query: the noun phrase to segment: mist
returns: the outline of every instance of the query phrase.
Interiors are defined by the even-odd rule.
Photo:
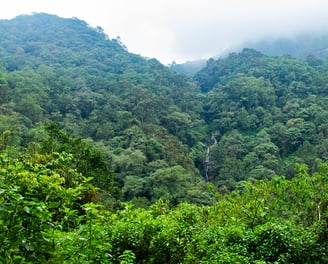
[[[147,57],[156,58],[165,64],[175,61],[179,63],[190,60],[202,59],[220,55],[246,43],[267,39],[286,38],[292,38],[304,33],[313,33],[328,32],[328,1],[324,0],[247,0],[231,0],[227,1],[221,0],[159,0],[155,1],[149,0],[133,1],[135,0],[108,1],[104,0],[82,1],[73,0],[69,1],[58,0],[54,2],[39,0],[30,1],[12,0],[6,4],[6,8],[0,10],[0,18],[11,18],[17,15],[35,12],[44,12],[58,15],[64,17],[77,17],[85,21],[92,26],[101,26],[111,39],[120,36],[123,42],[131,52]]]
[[[328,32],[328,19],[327,15],[328,7],[328,3],[321,1],[301,1],[247,1],[247,3],[237,5],[238,1],[234,1],[235,5],[232,4],[222,9],[212,10],[203,15],[199,12],[195,23],[189,25],[184,22],[180,24],[176,22],[175,37],[177,54],[185,58],[205,58],[226,53],[226,52],[240,47],[244,44],[265,40],[272,40],[284,38],[294,38],[304,34]],[[191,18],[183,20],[191,22]]]

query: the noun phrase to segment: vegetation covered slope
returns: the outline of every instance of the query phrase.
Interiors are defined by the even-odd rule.
[[[289,177],[293,176],[293,162],[307,163],[311,169],[315,171],[317,162],[327,161],[327,130],[328,120],[327,95],[328,91],[327,80],[327,62],[312,58],[307,61],[298,60],[288,56],[282,57],[270,57],[253,50],[247,49],[238,54],[230,54],[228,58],[215,61],[210,60],[205,68],[194,77],[199,83],[201,90],[207,94],[208,101],[204,106],[205,111],[204,117],[212,132],[216,134],[219,142],[213,150],[212,157],[212,175],[220,187],[234,188],[235,182],[251,179],[261,179],[283,174]]]
[[[207,204],[212,202],[203,179],[207,170],[211,182],[222,191],[235,189],[239,181],[268,178],[283,174],[291,178],[294,174],[293,163],[298,162],[305,163],[315,172],[318,162],[327,161],[328,141],[327,62],[310,55],[305,61],[288,57],[270,57],[248,48],[238,54],[232,53],[225,59],[209,60],[206,67],[191,80],[168,69],[154,59],[147,60],[137,55],[129,53],[119,39],[109,39],[100,28],[91,28],[84,22],[77,19],[63,19],[53,15],[36,14],[32,16],[21,16],[11,20],[2,20],[0,24],[1,35],[0,52],[3,68],[1,72],[1,131],[11,130],[11,145],[27,147],[33,142],[38,142],[34,147],[43,153],[52,150],[39,143],[50,140],[63,144],[62,139],[55,136],[58,129],[43,124],[54,120],[59,126],[72,135],[72,141],[59,149],[74,153],[77,148],[66,146],[74,143],[75,137],[82,137],[102,153],[111,171],[102,173],[113,179],[122,191],[123,200],[132,200],[141,206],[148,205],[162,197],[176,204],[182,201],[187,201]],[[212,147],[206,163],[206,147],[212,134],[219,143]]]
[[[196,205],[181,203],[173,208],[166,202],[160,200],[148,209],[137,209],[126,203],[125,209],[112,213],[105,210],[93,199],[97,191],[90,183],[91,178],[86,178],[74,168],[73,156],[64,152],[47,155],[36,153],[13,158],[10,149],[0,150],[0,231],[0,261],[6,263],[165,263],[326,263],[328,246],[327,183],[328,169],[327,164],[321,164],[319,172],[310,175],[305,165],[297,166],[297,176],[290,180],[280,177],[242,184],[239,190],[225,195],[216,194],[216,202],[213,206]]]
[[[160,183],[157,178],[168,172],[175,178],[177,174],[179,184],[196,188],[196,193],[201,193],[202,186],[197,184],[203,180],[193,161],[192,156],[203,155],[203,149],[199,147],[208,135],[204,131],[204,122],[201,118],[202,102],[195,85],[187,81],[185,77],[174,73],[154,59],[148,60],[128,52],[118,39],[111,40],[98,28],[92,29],[84,22],[77,19],[62,19],[56,16],[44,14],[37,14],[32,16],[21,16],[9,21],[3,19],[0,23],[1,38],[0,45],[0,54],[3,65],[2,75],[3,82],[1,108],[1,131],[11,130],[11,144],[26,146],[33,141],[41,141],[42,136],[46,136],[41,123],[55,121],[70,134],[83,137],[93,142],[97,142],[98,148],[104,151],[112,169],[117,183],[123,190],[124,199],[130,200],[134,197],[142,197],[141,203],[146,204],[159,198],[162,194],[167,193],[166,197],[175,202],[185,199],[189,188],[182,191],[180,195],[175,195],[176,187],[168,186],[170,180]]]
[[[327,82],[328,62],[310,55],[305,62],[291,57],[270,57],[249,49],[229,55],[226,59],[212,60],[192,80],[173,72],[154,59],[149,60],[128,52],[118,39],[109,39],[100,28],[91,28],[84,22],[77,19],[63,19],[53,15],[36,14],[0,21],[0,136],[0,261],[6,263],[321,263],[327,262],[327,209],[328,111]],[[207,185],[204,180],[205,170],[210,178]]]

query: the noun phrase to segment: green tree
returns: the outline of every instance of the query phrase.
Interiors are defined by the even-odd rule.
[[[9,261],[19,261],[25,263],[32,262],[41,263],[47,261],[52,255],[56,243],[52,239],[52,234],[55,229],[59,229],[68,230],[77,226],[78,222],[78,212],[84,198],[89,196],[87,194],[92,192],[92,187],[87,183],[91,180],[84,177],[75,170],[69,168],[72,157],[65,153],[53,153],[49,155],[40,155],[36,154],[30,157],[16,159],[12,158],[11,159],[5,151],[0,153],[0,191],[0,203],[2,209],[0,213],[1,229],[0,241],[1,247],[1,261],[5,263]]]
[[[153,194],[152,197],[155,201],[161,199],[165,200],[169,200],[171,203],[175,205],[181,202],[186,200],[186,193],[191,185],[191,178],[187,171],[181,166],[177,165],[177,166],[161,169],[156,170],[155,172],[150,175],[151,179],[152,186],[152,190]]]

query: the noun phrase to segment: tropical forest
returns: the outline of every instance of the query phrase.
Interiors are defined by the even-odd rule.
[[[270,263],[328,263],[328,57],[310,54],[300,58],[289,54],[273,56],[247,47],[224,57],[209,59],[200,70],[192,74],[184,74],[153,59],[130,53],[119,37],[110,38],[101,27],[92,27],[77,18],[62,18],[42,12],[0,21],[0,263],[37,263],[184,264],[245,263],[261,264]]]

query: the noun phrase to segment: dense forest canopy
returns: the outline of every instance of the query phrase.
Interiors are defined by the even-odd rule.
[[[175,263],[320,263],[327,260],[327,234],[328,86],[328,60],[309,55],[304,61],[287,55],[280,57],[267,56],[251,48],[219,60],[210,59],[202,70],[191,77],[177,74],[154,59],[147,59],[129,52],[119,39],[110,39],[100,27],[93,28],[77,18],[67,19],[42,13],[0,21],[0,187],[1,261],[8,263]]]

